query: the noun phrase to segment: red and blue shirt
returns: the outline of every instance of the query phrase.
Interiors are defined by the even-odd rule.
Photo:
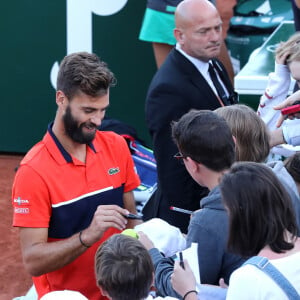
[[[112,132],[104,132],[98,131],[92,143],[87,146],[86,160],[85,164],[69,154],[62,146],[49,127],[48,131],[41,142],[35,145],[26,155],[20,165],[15,178],[12,195],[14,210],[13,226],[21,227],[48,228],[48,242],[67,238],[89,226],[98,205],[115,204],[123,207],[123,193],[133,190],[139,185],[140,181],[136,172],[128,147],[124,138]],[[66,289],[79,291],[91,300],[101,299],[100,291],[96,285],[94,270],[94,255],[99,245],[118,230],[111,228],[104,235],[101,240],[72,262],[59,270],[33,278],[35,286],[40,297],[47,292]]]

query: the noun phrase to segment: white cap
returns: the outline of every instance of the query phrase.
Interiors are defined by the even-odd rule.
[[[75,291],[68,290],[65,290],[61,291],[56,291],[50,292],[41,297],[41,299],[39,300],[88,300],[88,298],[87,298],[79,292]]]

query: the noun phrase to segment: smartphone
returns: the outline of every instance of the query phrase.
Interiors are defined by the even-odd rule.
[[[300,112],[300,104],[295,104],[297,105],[293,105],[282,109],[281,111],[282,115],[286,115],[295,113]]]
[[[144,215],[138,215],[130,213],[128,215],[124,215],[125,218],[130,219],[135,219],[142,220],[143,216]]]

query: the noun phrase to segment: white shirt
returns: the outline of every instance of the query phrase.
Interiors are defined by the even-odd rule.
[[[178,298],[170,297],[171,296],[163,297],[159,297],[161,296],[153,298],[152,295],[150,295],[145,299],[143,300],[178,300]]]
[[[217,91],[212,81],[208,71],[209,66],[209,62],[205,62],[198,59],[189,55],[183,51],[178,43],[176,45],[176,49],[190,61],[197,69],[208,83],[218,98],[218,96]],[[226,93],[227,97],[229,94],[227,90],[227,89],[220,78],[218,72],[216,72],[217,74],[218,79],[223,88]]]
[[[255,266],[251,265],[245,265],[234,271],[231,275],[226,300],[284,300],[289,298],[286,295],[273,279]],[[300,251],[292,255],[278,259],[270,260],[271,263],[287,278],[297,291],[300,294]]]

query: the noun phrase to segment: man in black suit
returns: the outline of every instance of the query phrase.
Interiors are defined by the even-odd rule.
[[[158,188],[144,208],[143,212],[146,220],[153,217],[159,217],[186,232],[190,215],[169,210],[171,205],[190,210],[199,209],[201,198],[207,195],[207,189],[198,185],[190,176],[184,167],[173,157],[178,150],[171,136],[171,122],[176,121],[191,109],[206,109],[213,110],[223,105],[227,105],[237,102],[237,98],[227,73],[221,62],[215,59],[219,54],[222,41],[222,21],[214,5],[207,0],[184,0],[177,7],[175,14],[176,27],[173,32],[177,41],[176,47],[172,50],[163,64],[153,78],[148,91],[146,103],[146,120],[148,129],[153,140],[153,150],[157,162],[158,182]],[[214,76],[223,90],[218,92],[219,87],[213,83],[213,79],[208,70],[211,63]]]

